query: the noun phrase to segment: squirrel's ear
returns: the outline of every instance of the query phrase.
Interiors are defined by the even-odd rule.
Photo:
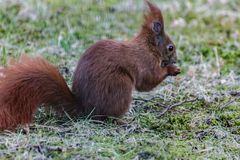
[[[150,12],[155,13],[161,13],[161,10],[155,5],[148,0],[145,0],[145,2],[148,6]]]
[[[148,8],[148,12],[149,13],[145,14],[145,20],[146,20],[145,22],[149,24],[151,23],[151,27],[154,33],[159,34],[163,33],[164,31],[164,22],[163,18],[162,13],[159,7],[155,5],[148,0],[145,0],[146,5],[147,3]]]

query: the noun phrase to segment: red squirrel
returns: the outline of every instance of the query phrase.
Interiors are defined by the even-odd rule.
[[[80,59],[74,74],[73,81],[72,92],[68,87],[64,79],[56,68],[45,60],[41,58],[31,58],[27,56],[21,57],[19,61],[1,70],[0,83],[0,130],[13,130],[20,125],[26,125],[32,122],[33,116],[39,105],[53,106],[57,111],[64,112],[72,116],[79,116],[90,115],[101,120],[109,116],[114,117],[119,117],[128,111],[132,97],[132,91],[135,89],[139,91],[150,91],[168,76],[174,76],[180,73],[180,69],[174,65],[176,62],[176,52],[174,44],[164,30],[164,23],[161,11],[157,6],[146,0],[148,6],[148,10],[144,16],[144,22],[138,35],[131,40],[123,42],[111,40],[101,40],[88,48]]]

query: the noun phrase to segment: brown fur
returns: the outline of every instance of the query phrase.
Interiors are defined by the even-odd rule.
[[[56,110],[65,111],[71,115],[93,115],[100,119],[104,119],[108,116],[119,117],[128,111],[131,99],[133,89],[140,91],[149,91],[155,87],[169,75],[177,75],[180,71],[174,64],[176,60],[175,48],[170,54],[167,48],[167,44],[173,44],[169,37],[165,34],[163,18],[159,8],[148,1],[147,2],[149,8],[148,12],[145,16],[144,22],[141,31],[136,37],[129,41],[123,42],[119,42],[112,40],[101,40],[86,50],[79,62],[75,72],[72,89],[72,94],[64,80],[55,67],[51,65],[43,59],[39,58],[34,58],[24,57],[18,62],[3,70],[4,76],[0,77],[0,130],[9,129],[13,129],[20,124],[27,124],[31,123],[34,113],[39,105],[43,104],[55,106]],[[168,63],[166,67],[160,67],[162,60]],[[160,24],[153,29],[154,22]],[[161,29],[158,28],[160,25]]]
[[[0,80],[0,130],[7,129],[13,129],[20,124],[27,124],[31,122],[35,111],[37,107],[41,104],[52,105],[56,105],[65,109],[70,112],[71,108],[68,109],[66,106],[73,107],[75,102],[74,97],[67,86],[64,80],[56,68],[43,59],[39,58],[34,59],[26,57],[22,57],[21,61],[10,66],[4,70],[4,76]]]

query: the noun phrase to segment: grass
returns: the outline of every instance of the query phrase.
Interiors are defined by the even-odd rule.
[[[123,118],[130,122],[128,127],[117,126],[110,122],[96,123],[87,118],[81,118],[74,120],[64,117],[57,117],[41,108],[35,116],[35,123],[31,126],[30,134],[25,135],[20,128],[17,133],[1,133],[0,138],[0,159],[240,159],[240,101],[239,97],[240,85],[240,23],[239,8],[240,2],[236,0],[223,0],[219,1],[213,0],[161,1],[154,0],[163,10],[167,27],[167,31],[178,47],[178,63],[184,72],[177,78],[169,78],[152,92],[146,93],[134,93],[133,97],[132,108]],[[101,1],[91,0],[71,0],[67,1],[61,0],[44,0],[40,1],[34,0],[5,1],[0,0],[0,64],[5,66],[12,57],[18,57],[23,53],[34,55],[40,55],[57,65],[70,86],[71,78],[77,62],[84,50],[100,39],[111,38],[119,40],[129,39],[140,29],[143,7],[142,1],[122,0],[124,1],[110,0]],[[191,103],[186,103],[173,109],[162,116],[158,117],[163,108],[161,104],[166,106],[196,97],[199,99]]]

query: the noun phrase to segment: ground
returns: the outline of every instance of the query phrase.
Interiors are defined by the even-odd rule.
[[[178,64],[182,70],[182,74],[176,78],[170,77],[166,80],[153,91],[148,93],[134,93],[132,107],[130,111],[123,118],[130,123],[124,127],[110,122],[97,123],[87,117],[74,120],[69,117],[57,117],[41,108],[35,116],[35,121],[30,128],[30,134],[25,134],[21,128],[16,133],[6,132],[0,134],[0,159],[240,159],[240,13],[240,1],[236,0],[160,0],[152,0],[162,8],[166,23],[166,30],[176,44],[178,53]],[[51,0],[0,0],[0,63],[3,67],[14,57],[18,57],[24,53],[34,56],[39,55],[44,57],[57,66],[71,87],[73,72],[77,62],[83,52],[92,44],[100,39],[110,38],[120,40],[129,39],[139,31],[142,20],[142,14],[144,10],[144,4],[142,0]],[[161,114],[166,107],[171,108],[165,114]]]

